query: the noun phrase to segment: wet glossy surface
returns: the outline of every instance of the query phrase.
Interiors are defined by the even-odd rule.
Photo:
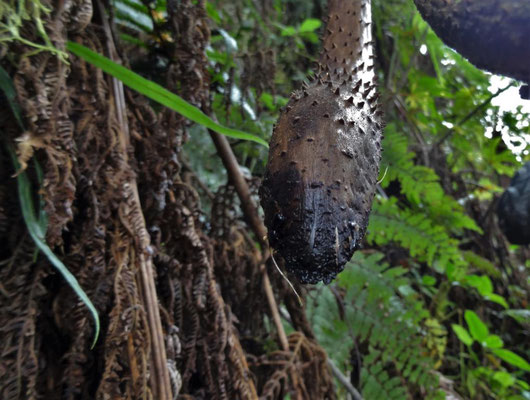
[[[272,137],[268,165],[260,193],[270,244],[284,260],[287,269],[303,283],[330,282],[342,269],[357,248],[365,233],[377,178],[380,158],[382,121],[377,100],[370,29],[368,24],[370,8],[369,1],[343,1],[331,0],[330,5],[330,17],[323,42],[324,49],[315,76],[302,90],[294,94],[280,117]]]

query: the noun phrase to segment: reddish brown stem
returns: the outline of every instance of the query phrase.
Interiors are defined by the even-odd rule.
[[[135,235],[139,249],[137,256],[139,271],[138,277],[140,282],[141,291],[148,321],[152,348],[152,365],[153,391],[156,398],[162,400],[172,400],[172,393],[167,364],[166,351],[163,331],[160,317],[151,255],[149,250],[150,241],[141,207],[136,180],[131,173],[128,184],[123,190],[125,196],[132,197],[133,208],[131,212],[136,214],[136,220],[140,222],[139,226],[135,226]],[[117,118],[120,128],[119,137],[122,156],[126,161],[128,158],[128,150],[130,139],[125,107],[124,92],[122,82],[112,77],[112,82],[116,107]],[[110,27],[103,11],[103,8],[99,0],[96,2],[106,36],[110,58],[117,62],[119,58],[114,44]]]
[[[234,186],[240,200],[242,209],[247,221],[263,248],[263,262],[266,263],[269,257],[269,247],[266,234],[267,232],[262,220],[258,215],[257,206],[252,200],[249,187],[242,174],[237,161],[228,140],[223,136],[211,130],[209,132],[219,155],[227,171],[230,181]],[[283,326],[268,274],[266,268],[263,268],[263,286],[276,329],[279,337],[280,343],[284,351],[289,351],[288,339]],[[292,372],[291,377],[295,391],[297,386],[298,378],[296,374]],[[297,390],[296,395],[296,400],[302,400],[300,394]]]

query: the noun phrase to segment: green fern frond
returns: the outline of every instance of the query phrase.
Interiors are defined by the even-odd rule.
[[[389,166],[384,180],[380,183],[384,189],[393,181],[398,180],[401,186],[401,191],[406,197],[414,209],[429,216],[434,222],[456,232],[466,229],[481,231],[473,219],[465,214],[462,206],[452,197],[446,194],[439,182],[439,177],[433,169],[414,163],[415,154],[409,151],[409,145],[407,137],[397,131],[395,124],[389,124],[385,130],[385,138],[383,144],[384,150],[382,164]]]
[[[327,351],[331,358],[342,368],[349,368],[348,357],[354,343],[367,345],[368,353],[363,356],[361,375],[361,388],[364,399],[405,399],[410,397],[408,385],[419,385],[428,391],[436,385],[430,372],[434,369],[434,359],[428,355],[429,350],[426,346],[426,338],[429,334],[427,325],[422,322],[429,318],[429,313],[416,296],[404,297],[399,294],[399,288],[408,284],[406,277],[407,270],[401,267],[391,267],[382,261],[383,255],[378,252],[367,256],[358,251],[338,280],[338,288],[343,294],[343,315],[339,314],[336,297],[329,287],[323,287],[317,302],[309,304],[310,313],[317,338]]]
[[[500,278],[501,274],[495,265],[488,260],[475,253],[471,251],[463,251],[462,254],[465,261],[478,270],[494,278]]]
[[[438,265],[444,270],[449,263],[456,267],[462,267],[466,265],[458,246],[458,241],[450,237],[444,227],[433,224],[431,220],[423,214],[414,212],[410,209],[400,209],[395,198],[384,200],[375,201],[370,219],[368,241],[379,245],[383,245],[393,242],[397,242],[403,247],[409,250],[411,255],[433,266]]]
[[[367,368],[363,368],[361,375],[361,380],[363,383],[361,388],[364,398],[369,399],[383,399],[396,400],[407,399],[407,389],[402,384],[400,377],[390,377],[386,370],[385,370],[382,362],[376,362]],[[375,353],[373,351],[370,355]]]
[[[382,165],[388,165],[387,175],[382,182],[382,186],[386,187],[394,180],[399,180],[402,188],[402,192],[412,203],[417,204],[421,202],[433,203],[441,201],[443,197],[443,190],[438,182],[439,178],[433,170],[427,167],[414,165],[413,161],[415,154],[408,151],[409,142],[406,136],[397,132],[395,124],[389,124],[385,129],[385,137],[383,143],[384,152],[383,153]]]

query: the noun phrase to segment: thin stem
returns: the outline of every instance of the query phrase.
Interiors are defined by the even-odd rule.
[[[269,246],[267,238],[267,231],[263,222],[258,213],[257,208],[252,199],[248,185],[242,174],[237,161],[230,145],[226,137],[211,130],[208,131],[213,141],[219,155],[227,171],[230,180],[235,188],[241,203],[241,207],[247,221],[257,238],[262,247],[264,254],[263,260],[265,264],[270,257]],[[277,303],[272,288],[266,268],[263,268],[263,286],[276,329],[278,333],[279,339],[283,350],[289,352],[289,345],[286,333],[282,324]],[[296,399],[301,400],[300,394],[297,388],[298,377],[295,373],[291,373],[291,378],[296,394]]]
[[[348,392],[353,398],[355,400],[363,400],[362,396],[338,367],[334,364],[332,360],[328,359],[327,358],[327,362],[332,372],[335,377],[345,388]]]
[[[464,124],[469,120],[477,113],[482,109],[486,107],[492,100],[510,88],[514,86],[514,81],[512,83],[492,94],[485,100],[477,106],[457,123],[460,127]],[[438,147],[448,138],[454,133],[455,129],[448,129],[444,136],[435,143],[433,147]]]
[[[153,388],[156,398],[163,400],[170,400],[172,396],[172,391],[167,364],[166,350],[161,320],[159,312],[158,300],[154,280],[152,257],[148,249],[150,245],[150,238],[147,231],[138,192],[137,182],[134,177],[130,177],[128,191],[132,198],[133,208],[138,213],[137,217],[139,222],[135,232],[140,248],[138,254],[138,275],[151,338],[153,375],[152,376],[153,382],[157,382]],[[126,106],[122,81],[112,77],[112,88],[116,109],[116,115],[120,127],[119,134],[122,156],[127,162],[128,156],[127,150],[130,141],[129,130],[126,114]],[[96,5],[102,21],[110,57],[113,61],[117,61],[119,57],[114,43],[110,26],[106,18],[101,1],[97,0]]]

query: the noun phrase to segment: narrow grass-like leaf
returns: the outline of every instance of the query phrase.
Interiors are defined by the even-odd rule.
[[[31,185],[25,171],[21,171],[17,176],[17,182],[19,199],[24,220],[31,237],[37,246],[46,256],[50,262],[54,265],[77,295],[89,310],[93,317],[95,328],[95,333],[91,348],[93,348],[99,336],[100,328],[99,316],[95,307],[79,284],[76,278],[53,252],[45,242],[45,236],[47,228],[47,216],[41,203],[39,207],[38,218],[36,215],[31,192]],[[0,88],[4,93],[15,117],[22,131],[24,128],[19,107],[16,101],[16,93],[11,80],[6,71],[0,65]],[[15,170],[20,170],[21,167],[18,161],[15,151],[10,145],[6,143],[7,149],[12,159]],[[42,172],[39,165],[36,163],[36,169],[40,182],[42,179]]]
[[[42,220],[42,213],[39,214],[39,221],[36,216],[32,198],[31,188],[29,180],[25,171],[22,171],[17,177],[19,199],[22,211],[23,217],[31,237],[39,249],[45,254],[48,259],[62,275],[69,285],[89,310],[93,317],[95,326],[95,334],[91,348],[93,348],[99,336],[100,328],[99,316],[95,307],[79,284],[76,278],[67,268],[64,264],[53,252],[45,242],[46,225],[47,225],[46,219]],[[8,147],[13,163],[18,171],[20,168],[17,158],[13,149]]]
[[[201,110],[187,102],[179,96],[151,81],[144,78],[130,70],[91,50],[80,44],[72,42],[67,42],[67,50],[91,64],[123,82],[127,86],[157,102],[179,113],[190,120],[221,134],[231,137],[256,142],[268,148],[267,142],[261,138],[245,132],[220,125],[205,114]]]
[[[0,66],[0,88],[3,92],[14,115],[20,128],[24,129],[19,106],[16,100],[16,93],[13,85],[10,78],[5,69]]]
[[[120,0],[115,3],[121,3],[140,13],[144,14],[145,16],[149,17],[150,10],[143,4],[142,3],[129,0]]]

